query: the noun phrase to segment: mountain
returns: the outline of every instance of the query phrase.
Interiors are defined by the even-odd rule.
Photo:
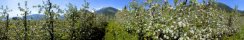
[[[223,3],[217,2],[217,7],[218,5],[219,9],[225,10],[229,12],[233,11],[234,9]]]
[[[46,16],[42,14],[31,14],[33,15],[28,15],[27,18],[29,20],[41,20]]]
[[[234,9],[223,3],[217,2],[217,5],[219,8],[220,9],[226,10],[228,12],[234,11]],[[244,14],[244,11],[238,10],[238,12],[241,12],[239,13]]]
[[[240,10],[238,11],[242,14],[244,14],[244,10]]]
[[[102,14],[108,16],[115,16],[115,15],[119,10],[115,8],[111,7],[105,7],[101,9],[100,9],[94,12],[97,14]],[[28,15],[27,18],[29,20],[41,20],[46,16],[42,14],[30,14],[32,15]],[[235,10],[234,9],[225,4],[218,2],[217,3],[219,8],[230,12],[231,11]],[[22,19],[24,18],[20,17],[12,17],[11,19],[17,20]],[[64,15],[60,15],[59,19],[65,19]],[[242,13],[243,15],[244,13],[244,11],[238,10],[238,12]],[[87,10],[80,10],[83,11],[87,11],[89,13],[93,13]],[[3,19],[2,18],[2,20],[3,20]]]
[[[31,14],[33,15],[28,15],[27,18],[29,20],[41,20],[46,16],[42,14]],[[57,18],[60,19],[65,19],[64,15],[61,15]]]
[[[27,20],[43,20],[45,16],[44,14],[29,14],[31,15],[27,15]],[[22,17],[12,17],[11,19],[16,20],[20,20],[24,18]],[[65,19],[65,16],[63,15],[61,15],[57,18],[63,20]],[[80,10],[82,11],[86,11],[88,13],[93,13],[87,10]],[[1,20],[6,20],[4,18]]]
[[[27,15],[27,20],[42,20],[45,16],[46,15],[40,14],[30,14],[32,15]],[[10,19],[15,20],[21,20],[25,17],[21,16],[23,17],[13,17]]]
[[[115,16],[115,15],[118,11],[118,9],[111,7],[105,7],[103,8],[94,12],[97,14],[101,14],[109,16]]]
[[[21,20],[23,18],[19,17],[12,17],[12,20]]]
[[[30,14],[32,15],[27,15],[27,20],[42,20],[45,16],[46,15],[40,14]],[[11,17],[8,19],[13,20],[21,20],[25,17],[21,16],[23,17],[14,16],[16,17]],[[2,18],[2,20],[6,20],[6,18]]]

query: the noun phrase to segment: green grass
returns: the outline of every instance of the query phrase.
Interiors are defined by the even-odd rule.
[[[240,39],[244,39],[244,25],[242,25],[240,33],[239,37],[240,35]]]
[[[244,16],[243,16],[241,17],[240,18],[241,24],[240,35],[239,35],[241,39],[244,39],[244,23],[243,25],[244,21]]]

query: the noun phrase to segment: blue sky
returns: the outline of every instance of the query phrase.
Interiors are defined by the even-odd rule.
[[[14,11],[10,12],[9,11],[10,17],[18,16],[16,15],[20,16],[20,12],[21,13],[18,9],[18,3],[21,3],[23,7],[24,1],[28,1],[28,6],[32,12],[31,14],[38,14],[38,9],[36,8],[32,8],[32,6],[40,4],[42,4],[42,1],[47,1],[45,0],[0,0],[0,5],[8,6],[8,7]],[[122,9],[124,6],[128,6],[130,4],[128,3],[132,1],[130,0],[87,0],[90,4],[89,8],[90,7],[89,11],[90,10],[96,10],[100,9],[104,7],[114,7],[118,9]],[[84,0],[51,0],[51,2],[58,5],[63,9],[67,9],[67,6],[65,6],[69,3],[70,3],[78,7],[79,9],[84,2],[82,1]],[[244,10],[244,0],[216,0],[219,2],[226,4],[232,8],[236,7],[234,6],[237,5],[239,10]],[[173,3],[173,0],[169,0],[170,3]]]

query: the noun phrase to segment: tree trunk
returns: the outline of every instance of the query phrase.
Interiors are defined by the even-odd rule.
[[[27,11],[25,11],[24,18],[24,29],[25,27],[24,31],[25,31],[24,33],[25,37],[24,35],[24,40],[27,40],[27,35],[28,37],[27,32]]]
[[[3,40],[4,39],[7,40],[8,38],[8,34],[7,36],[8,32],[9,28],[8,30],[9,24],[9,14],[7,14],[6,22],[6,26],[5,31],[6,29],[4,36]]]
[[[54,33],[53,26],[54,26],[53,23],[53,16],[51,12],[52,5],[50,1],[51,0],[48,0],[48,6],[49,4],[48,12],[50,17],[48,18],[50,19],[49,22],[49,29],[50,39],[53,40],[54,40],[55,36],[54,38],[54,34],[53,31]]]

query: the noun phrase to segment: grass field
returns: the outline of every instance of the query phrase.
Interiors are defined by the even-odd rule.
[[[240,16],[241,25],[240,23],[241,27],[240,32],[239,34],[241,35],[239,35],[241,40],[243,40],[244,38],[244,16],[242,16],[241,18]]]

